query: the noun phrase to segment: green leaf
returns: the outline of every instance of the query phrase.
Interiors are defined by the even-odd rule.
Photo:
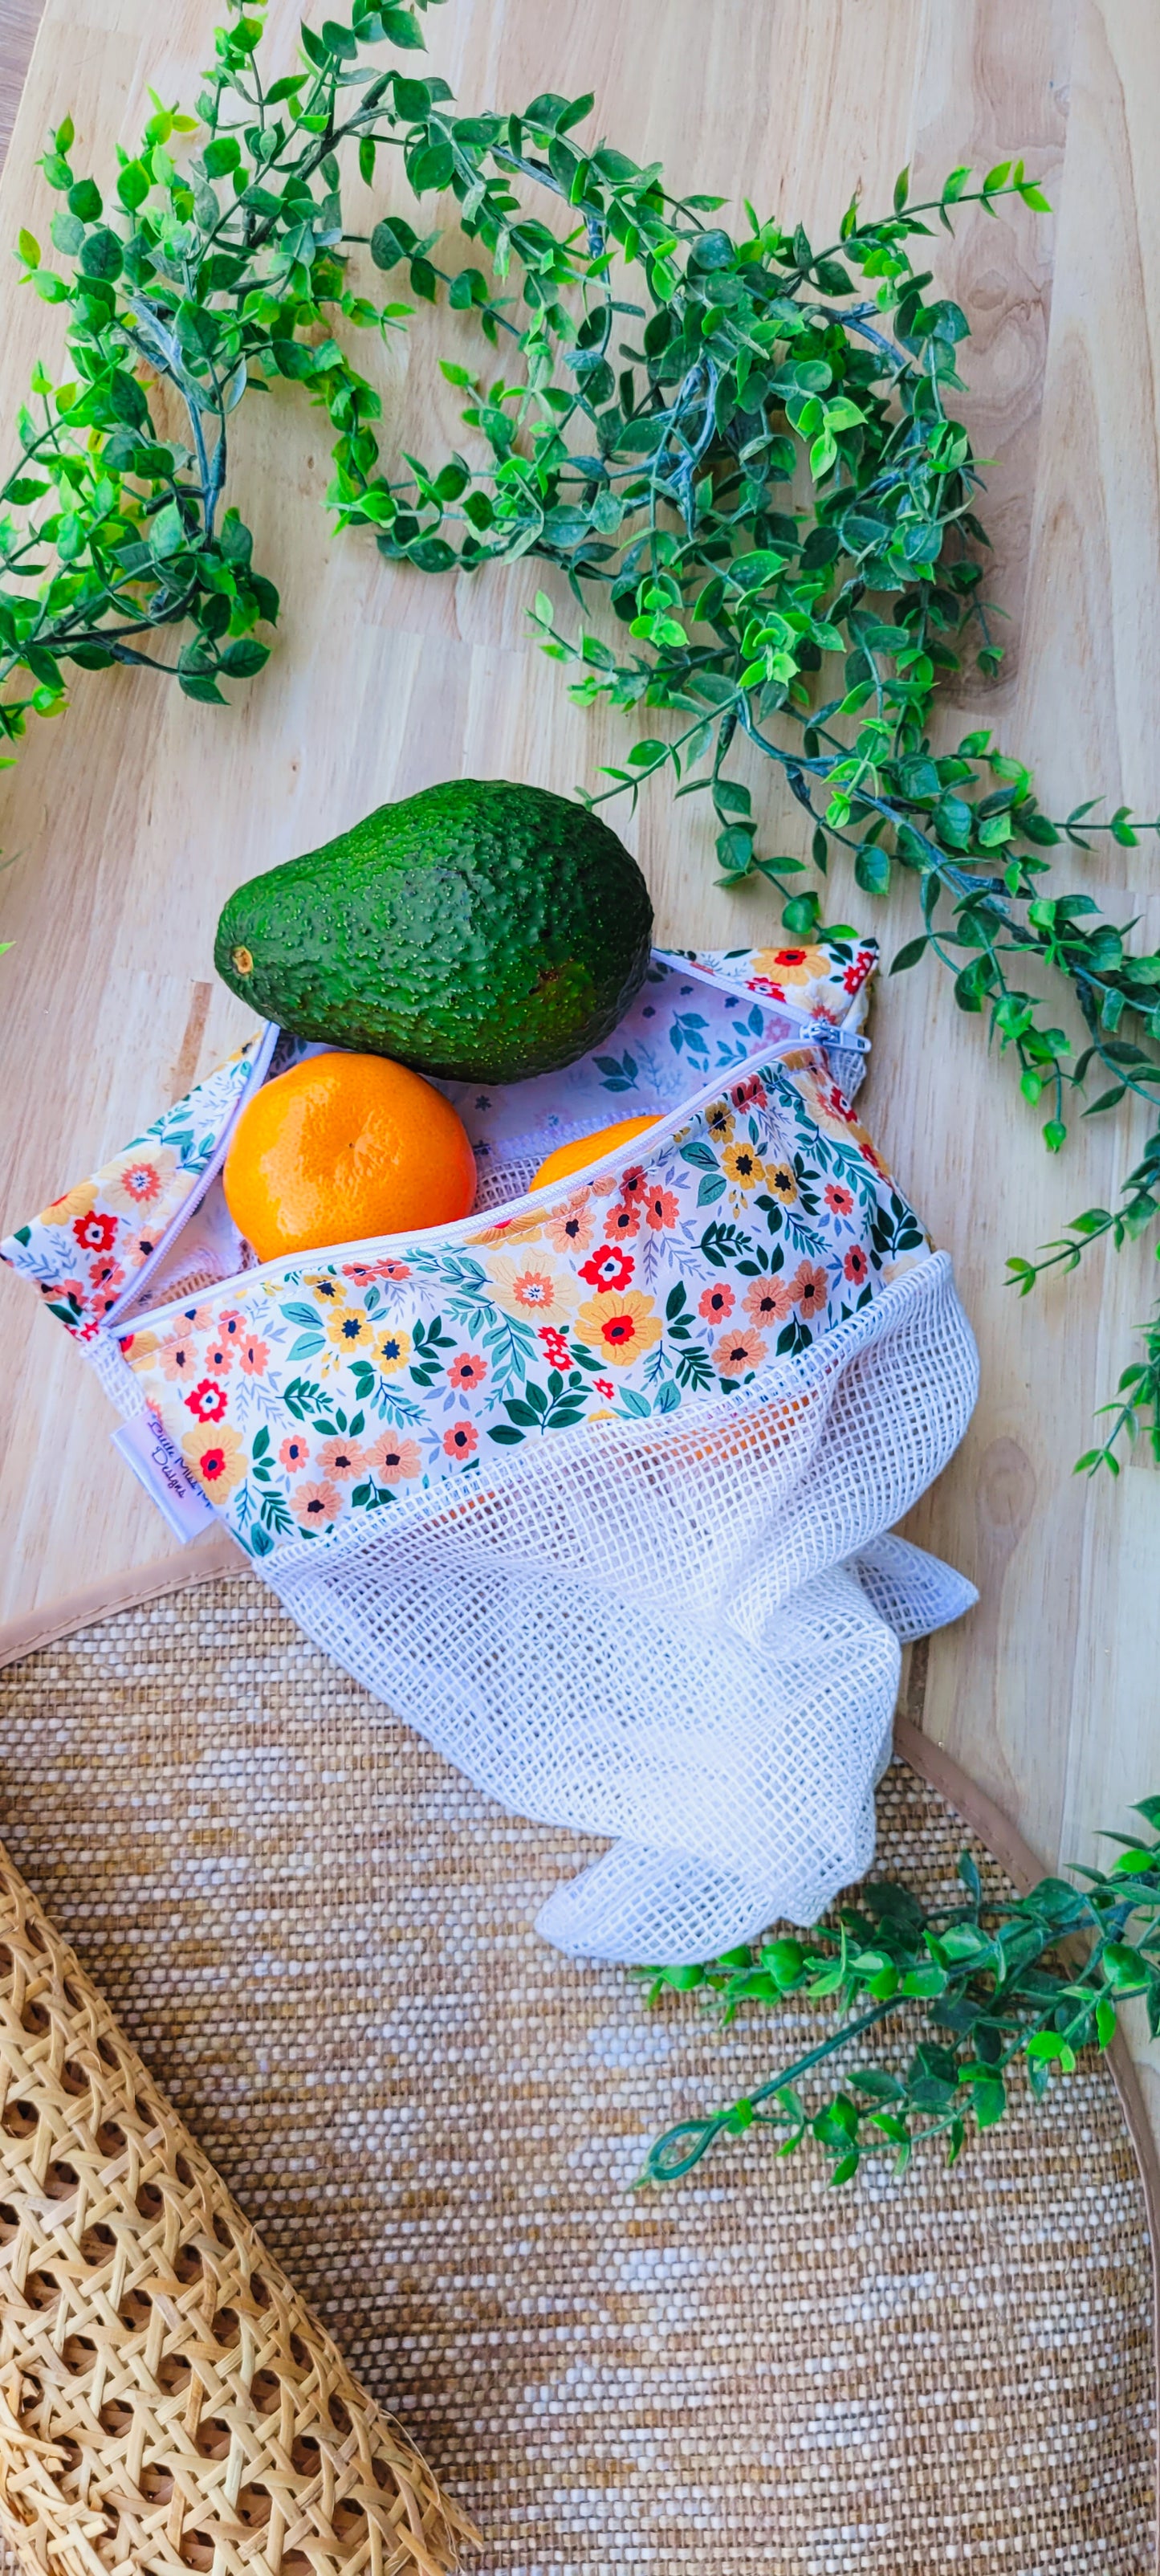
[[[907,203],[909,192],[910,170],[908,164],[898,175],[894,184],[893,195],[893,206],[895,213],[902,213]]]
[[[92,177],[77,181],[69,190],[67,200],[69,210],[86,223],[97,222],[103,210],[103,203],[100,191]]]
[[[1011,161],[1004,161],[995,165],[987,174],[982,183],[984,195],[989,195],[1004,185],[1008,178],[1011,168]]]
[[[795,938],[810,938],[820,918],[820,905],[817,895],[811,892],[794,897],[785,905],[782,914],[783,927]]]
[[[205,173],[210,180],[227,175],[238,169],[241,159],[240,147],[236,137],[229,135],[216,135],[206,145],[203,157]]]
[[[80,269],[86,277],[110,282],[119,276],[122,266],[122,246],[116,235],[106,227],[101,227],[88,236],[80,253]]]
[[[896,954],[889,970],[891,974],[904,971],[918,963],[924,954],[928,945],[928,937],[924,934],[906,943]]]
[[[21,257],[29,267],[34,269],[39,267],[41,256],[40,244],[28,230],[21,229],[18,235],[18,246]]]
[[[154,554],[164,559],[179,551],[185,545],[185,529],[181,511],[177,503],[172,500],[161,509],[151,523],[149,541]]]
[[[888,853],[875,844],[864,843],[859,848],[855,861],[855,880],[862,890],[874,896],[883,896],[889,892],[891,879],[891,863]],[[919,954],[926,943],[925,939],[917,943]]]

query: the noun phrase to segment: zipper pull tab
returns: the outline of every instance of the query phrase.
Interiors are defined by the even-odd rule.
[[[828,1048],[865,1054],[870,1051],[871,1041],[859,1032],[847,1030],[830,1022],[808,1020],[802,1024],[801,1043],[821,1045]]]

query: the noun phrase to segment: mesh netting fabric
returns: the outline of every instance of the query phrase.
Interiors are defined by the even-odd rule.
[[[690,1408],[677,1428],[612,1421],[521,1454],[518,1471],[434,1509],[430,1494],[327,1546],[294,1542],[260,1568],[304,1630],[489,1793],[517,1813],[618,1839],[616,1849],[548,1900],[539,1929],[566,1950],[609,1959],[699,1960],[752,1935],[775,1915],[807,1923],[871,1860],[874,1785],[883,1761],[898,1682],[899,1641],[958,1615],[975,1597],[970,1585],[888,1533],[958,1444],[975,1396],[977,1358],[945,1256],[933,1256],[799,1360],[776,1363],[739,1395]]]

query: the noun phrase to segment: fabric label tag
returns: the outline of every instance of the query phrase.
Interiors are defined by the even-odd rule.
[[[147,1409],[121,1425],[111,1436],[113,1443],[160,1510],[174,1534],[185,1543],[190,1542],[215,1523],[217,1515],[154,1411]]]

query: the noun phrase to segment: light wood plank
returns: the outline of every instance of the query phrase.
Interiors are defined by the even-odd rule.
[[[855,179],[873,207],[909,158],[917,179],[1022,152],[1057,204],[1058,218],[964,216],[957,240],[933,246],[940,276],[973,315],[969,413],[990,472],[995,595],[1011,614],[1005,677],[944,712],[944,735],[984,721],[1034,763],[1053,811],[1100,787],[1153,810],[1160,801],[1157,423],[1152,343],[1160,310],[1160,203],[1149,178],[1160,89],[1160,24],[1144,0],[781,0],[775,9],[703,8],[698,0],[600,0],[545,12],[534,0],[455,0],[427,20],[433,62],[471,104],[517,103],[541,87],[594,88],[607,135],[683,178],[832,231]],[[216,912],[231,884],[391,796],[452,772],[522,775],[567,792],[624,741],[617,722],[570,708],[555,670],[530,646],[524,611],[543,575],[530,565],[449,585],[384,566],[369,542],[330,542],[321,506],[326,426],[287,388],[237,420],[237,493],[285,600],[276,659],[227,714],[193,708],[149,678],[99,675],[80,683],[64,725],[33,737],[1,791],[5,922],[20,944],[5,966],[6,1213],[19,1217],[116,1143],[234,1040],[246,1016],[217,991],[198,1037]],[[1005,1253],[1030,1248],[1089,1199],[1107,1200],[1141,1127],[1094,1125],[1051,1164],[1010,1078],[932,972],[882,984],[869,1096],[871,1123],[955,1266],[983,1351],[983,1395],[965,1447],[911,1525],[981,1583],[980,1611],[930,1646],[925,1724],[1046,1855],[1089,1856],[1096,1825],[1122,1823],[1125,1800],[1160,1782],[1160,1734],[1153,1711],[1160,1478],[1142,1468],[1094,1488],[1070,1476],[1152,1291],[1144,1257],[1097,1255],[1079,1279],[1020,1305],[1002,1285]],[[63,1338],[14,1281],[0,1279],[10,1405],[0,1495],[9,1534],[0,1616],[22,1616],[158,1557],[158,1522],[108,1449],[106,1408]],[[165,17],[135,0],[51,0],[0,196],[0,237],[48,213],[34,163],[45,125],[70,106],[98,164],[139,126],[147,83],[188,97],[206,47],[210,0],[179,0]],[[771,899],[716,891],[707,818],[658,794],[624,830],[651,875],[662,935],[688,943],[760,936],[777,922]],[[470,341],[464,322],[425,314],[381,362],[391,436],[434,454],[458,426],[436,357]],[[1149,847],[1078,864],[1126,910],[1157,901],[1156,853]],[[10,386],[58,326],[5,280],[0,286]],[[752,771],[769,834],[801,836],[775,781]],[[913,919],[905,891],[874,919],[889,957]],[[290,56],[298,10],[272,0],[276,47]],[[868,905],[838,881],[833,912],[863,918]]]

